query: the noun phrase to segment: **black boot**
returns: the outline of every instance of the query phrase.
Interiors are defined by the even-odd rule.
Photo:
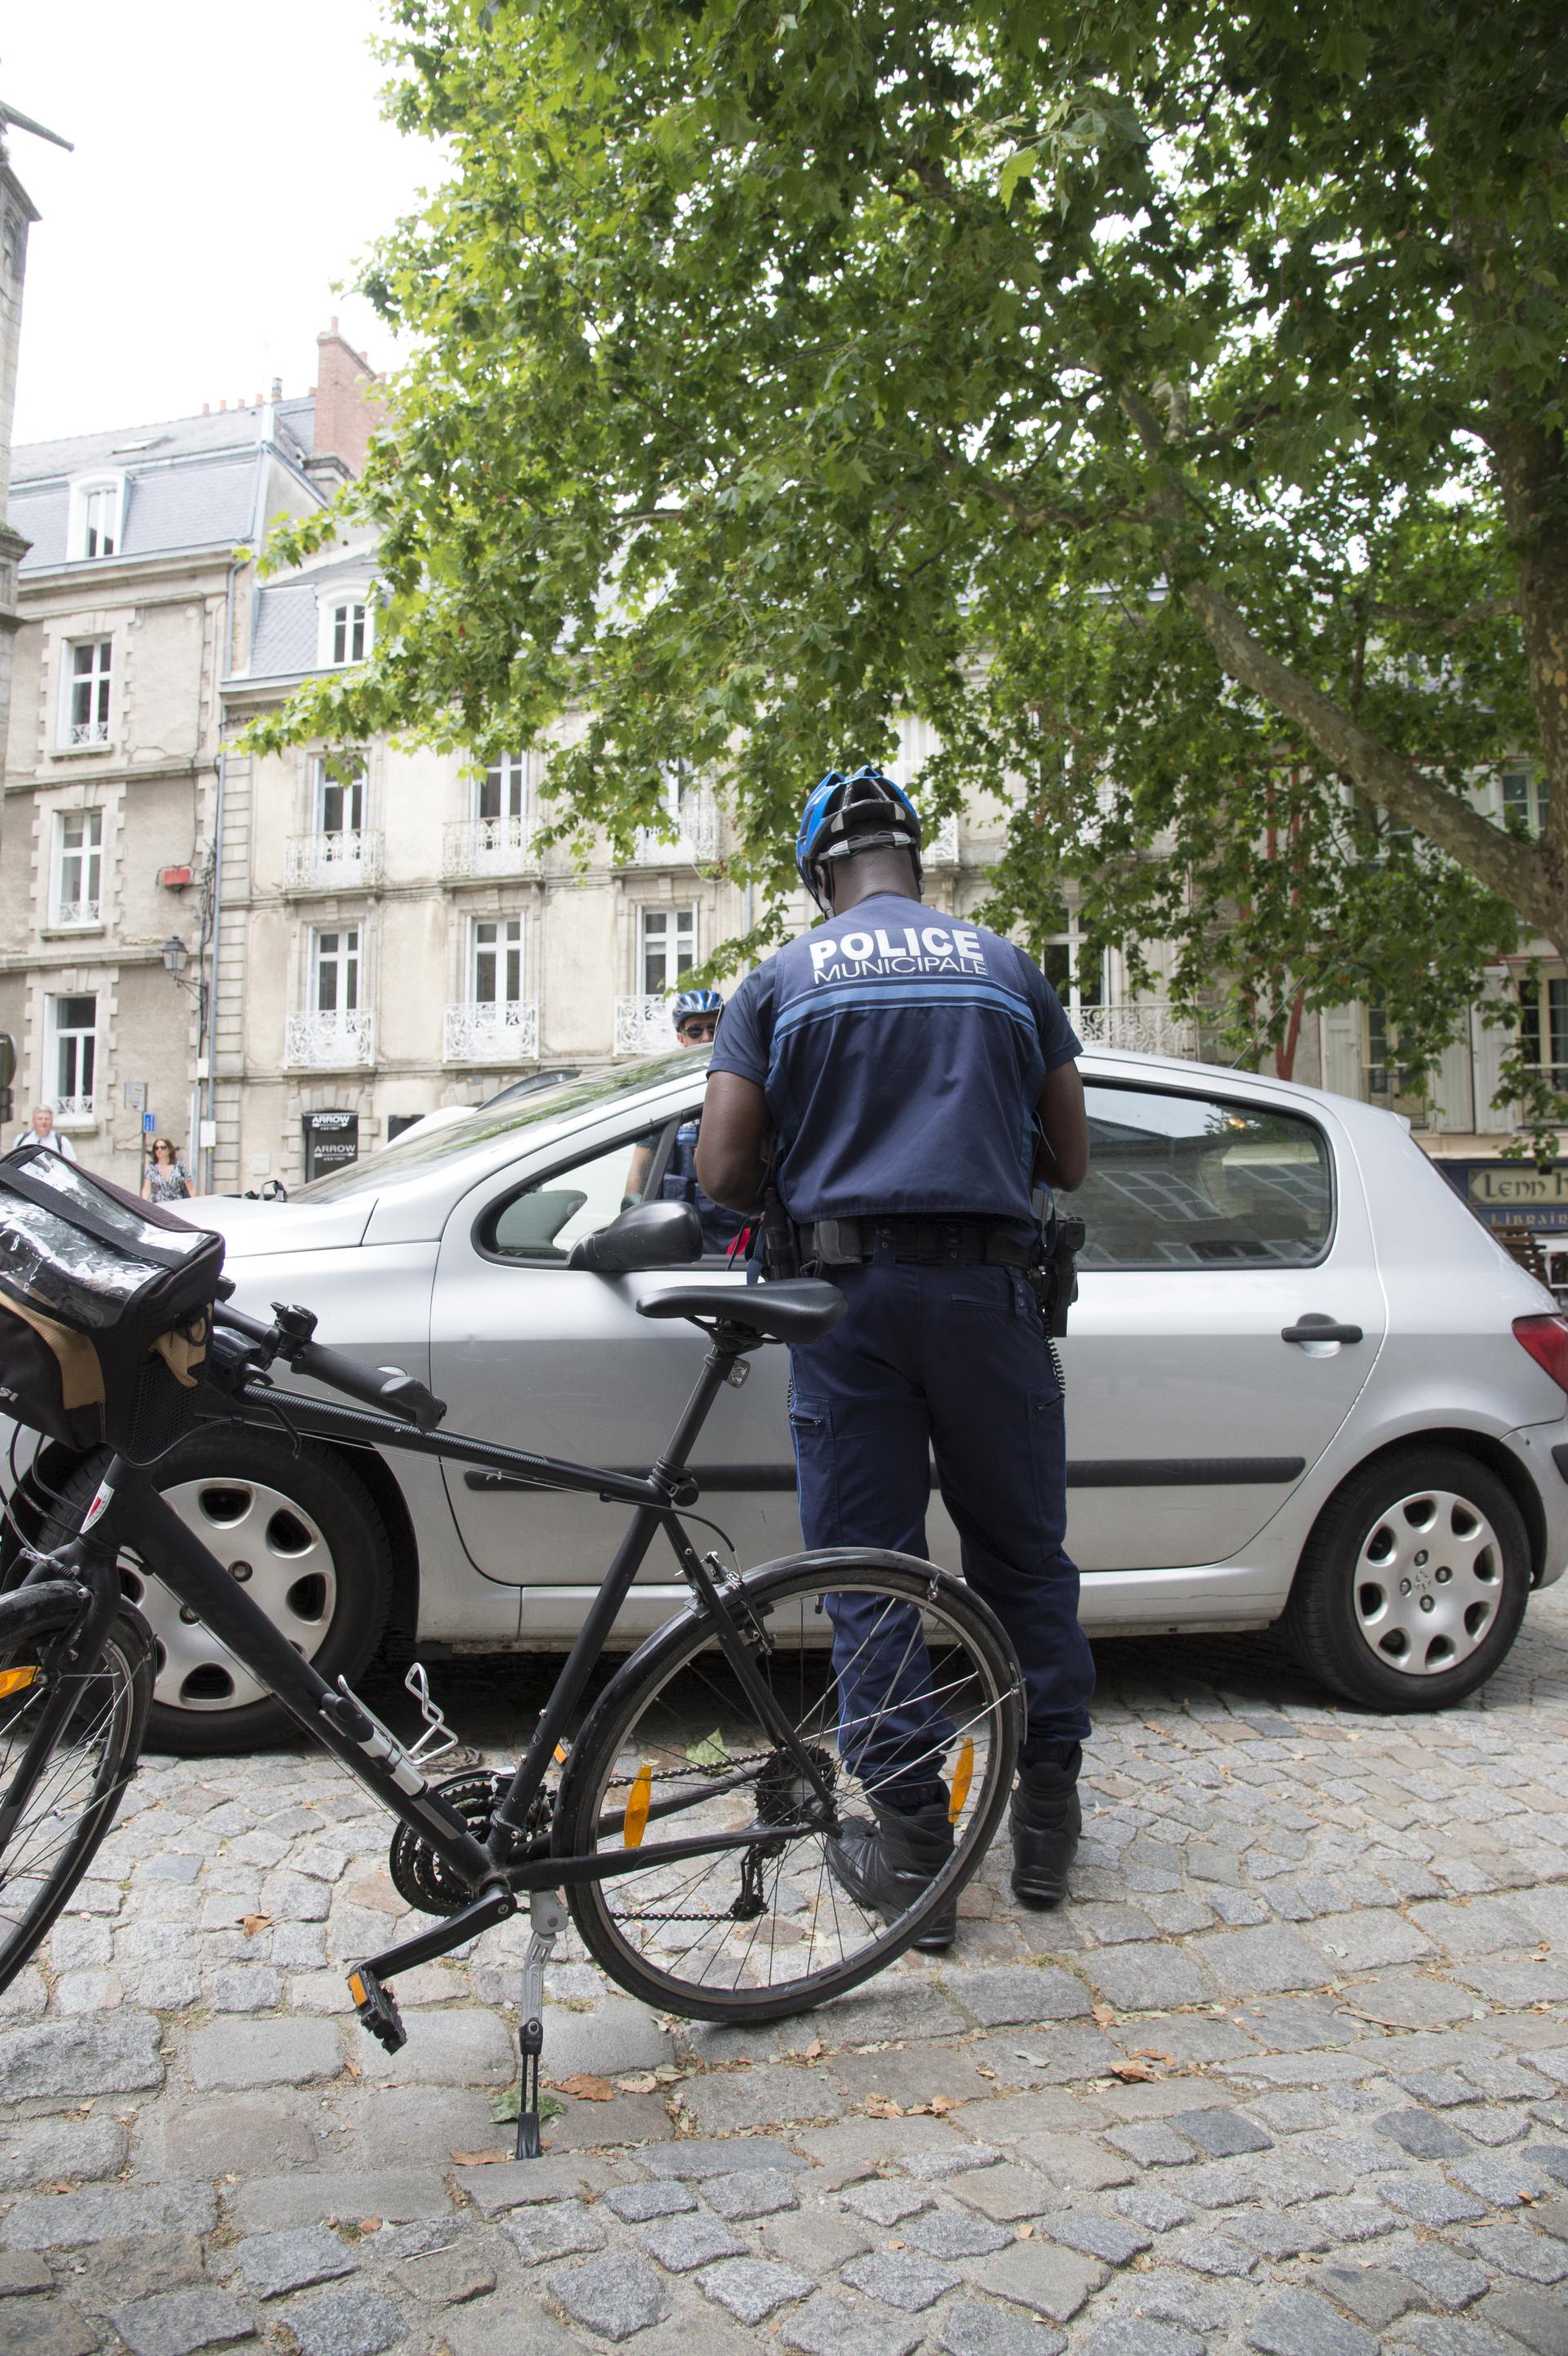
[[[828,1862],[832,1877],[858,1906],[891,1923],[913,1907],[952,1855],[954,1837],[945,1798],[906,1815],[873,1801],[875,1822],[858,1816],[846,1818],[839,1836],[827,1843]],[[940,1911],[912,1944],[920,1952],[940,1952],[952,1944],[956,1931],[956,1898]]]
[[[1082,1750],[1075,1745],[1065,1760],[1022,1766],[1011,1804],[1010,1817],[1015,1859],[1011,1886],[1017,1900],[1027,1908],[1046,1910],[1058,1906],[1068,1895],[1068,1875],[1079,1845],[1082,1819],[1077,1784]]]

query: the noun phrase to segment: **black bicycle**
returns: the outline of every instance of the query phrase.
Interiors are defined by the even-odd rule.
[[[32,1552],[23,1585],[0,1597],[0,1989],[16,1975],[61,1911],[108,1827],[137,1762],[157,1665],[152,1632],[123,1592],[122,1555],[148,1569],[396,1816],[390,1871],[405,1900],[440,1921],[349,1974],[359,2019],[392,2051],[405,2040],[389,1981],[531,1906],[532,1933],[523,1971],[520,2154],[536,2153],[542,1969],[567,1911],[591,1955],[623,1988],[666,2011],[718,2021],[770,2021],[853,1988],[910,1947],[974,1872],[995,1832],[1012,1785],[1022,1714],[1019,1669],[1004,1629],[967,1587],[923,1560],[869,1550],[804,1551],[740,1576],[714,1551],[700,1555],[683,1521],[700,1496],[689,1456],[720,1391],[746,1379],[748,1355],[768,1343],[810,1341],[838,1322],[843,1297],[827,1283],[800,1280],[737,1290],[683,1285],[638,1301],[643,1316],[690,1319],[710,1340],[699,1378],[663,1453],[645,1475],[585,1466],[438,1431],[445,1406],[413,1378],[315,1343],[310,1312],[276,1306],[271,1325],[221,1307],[202,1400],[203,1416],[444,1458],[630,1507],[630,1524],[514,1771],[426,1781],[422,1766],[453,1741],[419,1667],[409,1674],[429,1731],[406,1748],[340,1679],[331,1687],[297,1653],[158,1494],[149,1467],[114,1456],[85,1508],[59,1505]],[[827,1847],[860,1802],[933,1780],[945,1787],[954,1837],[950,1861],[904,1914],[884,1920],[860,1908],[831,1873]],[[577,1726],[578,1708],[639,1569],[661,1532],[672,1547],[692,1601],[611,1676]],[[685,1205],[644,1205],[578,1247],[579,1264],[616,1277],[690,1256],[693,1215]],[[356,1408],[274,1386],[277,1362],[365,1404]],[[717,1697],[720,1730],[691,1743],[692,1697],[708,1687]]]

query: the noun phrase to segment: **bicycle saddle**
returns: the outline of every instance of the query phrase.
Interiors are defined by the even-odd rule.
[[[846,1300],[839,1289],[822,1280],[796,1279],[741,1289],[682,1286],[644,1296],[635,1303],[639,1313],[650,1318],[686,1317],[701,1323],[721,1322],[747,1329],[763,1337],[799,1344],[820,1337],[835,1326],[846,1311]]]

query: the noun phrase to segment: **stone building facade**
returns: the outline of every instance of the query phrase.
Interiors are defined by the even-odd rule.
[[[746,895],[723,873],[724,819],[700,784],[671,775],[666,825],[639,838],[630,861],[540,844],[550,789],[549,750],[522,751],[490,766],[383,740],[347,751],[310,745],[263,759],[240,748],[240,731],[307,679],[364,659],[376,626],[373,548],[338,543],[293,573],[263,582],[247,556],[277,514],[308,512],[361,465],[375,414],[375,378],[334,327],[319,339],[316,387],[186,419],[19,450],[15,471],[15,519],[26,538],[0,855],[0,1023],[19,1046],[17,1126],[33,1102],[48,1102],[85,1160],[125,1182],[140,1178],[145,1119],[175,1138],[203,1185],[227,1192],[300,1180],[390,1141],[410,1121],[442,1107],[473,1105],[541,1071],[592,1069],[670,1043],[667,997],[685,974],[750,922]],[[1047,966],[1089,1042],[1193,1055],[1202,1039],[1155,997],[1133,1003],[1118,958],[1090,971],[1070,919]],[[1350,1006],[1305,1023],[1294,1076],[1402,1108],[1396,1054],[1371,1009]],[[1478,1019],[1445,1061],[1433,1143],[1454,1153],[1496,1153],[1499,1126],[1488,1108],[1501,1044]],[[927,844],[928,894],[934,905],[969,915],[983,902],[1005,820],[1001,805],[982,797]],[[922,723],[905,723],[897,774],[912,779],[931,747]]]

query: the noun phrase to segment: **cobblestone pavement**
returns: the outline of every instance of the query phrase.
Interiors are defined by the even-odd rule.
[[[513,2081],[521,1923],[398,1984],[411,2040],[389,2060],[347,2014],[342,1964],[387,1943],[404,1917],[385,1871],[385,1827],[325,1761],[292,1756],[147,1768],[46,1961],[9,1992],[0,2029],[0,2349],[39,2356],[173,2356],[232,2343],[318,2356],[562,2356],[627,2341],[642,2356],[731,2356],[774,2344],[804,2356],[1370,2356],[1379,2346],[1450,2356],[1568,2351],[1568,1592],[1540,1598],[1510,1665],[1476,1706],[1440,1719],[1383,1719],[1330,1708],[1259,1638],[1106,1645],[1077,1901],[1058,1917],[1019,1916],[1005,1891],[1003,1856],[965,1899],[959,1946],[785,2028],[742,2035],[657,2019],[566,1949],[549,1983],[546,2077],[591,2073],[534,2165],[507,2161],[493,2107]],[[457,1722],[499,1764],[528,1713],[527,1668],[435,1673]]]

